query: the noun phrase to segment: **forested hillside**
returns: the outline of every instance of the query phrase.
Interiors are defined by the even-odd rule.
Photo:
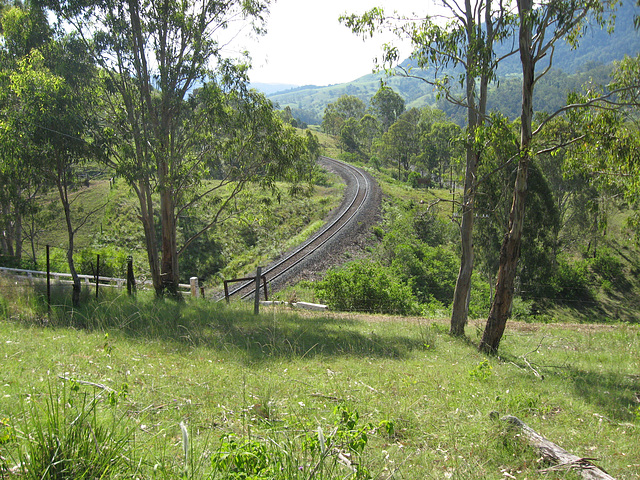
[[[553,75],[542,79],[540,89],[546,91],[536,98],[536,110],[555,109],[563,104],[567,94],[590,78],[597,82],[605,79],[614,61],[623,59],[625,55],[634,56],[640,52],[640,34],[634,29],[634,5],[626,2],[617,10],[615,30],[611,33],[597,26],[592,27],[581,40],[578,49],[573,49],[565,42],[559,42],[553,56]],[[454,111],[444,102],[438,100],[436,93],[431,86],[416,78],[389,77],[384,73],[370,73],[348,83],[323,87],[305,86],[275,93],[267,96],[281,108],[290,107],[295,117],[309,124],[320,124],[326,107],[343,95],[353,95],[366,102],[374,95],[382,80],[402,96],[408,108],[414,107],[437,106],[458,119],[461,114]],[[521,68],[516,54],[502,62],[497,72],[499,82],[492,87],[493,91],[489,109],[496,109],[513,119],[518,115]],[[410,58],[401,63],[403,69],[412,68],[412,76],[434,76],[429,72],[421,71]],[[507,45],[497,47],[496,56],[504,55]],[[439,75],[458,72],[444,69]]]

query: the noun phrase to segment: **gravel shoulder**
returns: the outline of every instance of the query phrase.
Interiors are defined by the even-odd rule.
[[[372,231],[372,227],[380,221],[382,193],[378,184],[372,176],[365,171],[359,169],[371,180],[372,190],[367,200],[366,207],[326,244],[311,255],[296,268],[294,272],[271,284],[271,290],[276,291],[303,280],[314,280],[321,279],[329,268],[342,264],[350,260],[363,257],[367,252],[367,247],[375,243],[376,238]],[[324,168],[340,176],[346,184],[345,194],[340,206],[333,210],[326,220],[328,224],[338,213],[343,210],[344,205],[353,194],[356,185],[351,181],[352,177],[334,166],[325,165],[321,164]]]

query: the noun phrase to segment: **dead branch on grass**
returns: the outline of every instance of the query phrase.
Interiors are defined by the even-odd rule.
[[[575,470],[584,478],[588,480],[616,480],[611,475],[593,463],[595,459],[577,456],[568,452],[552,442],[548,440],[536,432],[515,416],[505,416],[501,420],[506,423],[512,428],[519,430],[520,434],[526,439],[529,444],[538,449],[544,460],[555,465],[540,471],[543,472],[554,470]]]

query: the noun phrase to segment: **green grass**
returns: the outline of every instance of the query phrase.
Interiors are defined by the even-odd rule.
[[[236,200],[237,213],[229,220],[211,230],[211,238],[205,245],[195,244],[184,252],[183,258],[189,259],[205,253],[212,257],[220,256],[219,266],[202,266],[199,272],[192,264],[181,270],[185,284],[192,275],[207,279],[208,286],[221,286],[221,278],[234,278],[255,271],[256,265],[264,265],[307,238],[320,228],[331,210],[338,206],[342,198],[344,186],[336,175],[324,174],[310,196],[290,196],[285,185],[280,185],[283,194],[278,201],[269,192],[250,185]],[[105,248],[133,257],[137,277],[147,277],[149,269],[142,226],[138,217],[139,206],[135,195],[123,179],[112,182],[103,179],[90,182],[88,187],[82,186],[74,195],[73,215],[76,223],[83,217],[83,213],[94,212],[76,234],[75,250],[91,249],[96,253]],[[68,240],[64,218],[57,198],[51,191],[42,200],[48,207],[41,212],[39,224],[43,225],[36,240],[36,255],[39,268],[44,268],[45,245],[51,245],[51,262],[53,271],[67,272],[66,251]],[[208,216],[207,202],[203,202],[199,214],[204,218]],[[25,243],[25,257],[32,252]],[[108,256],[103,252],[102,259]]]
[[[115,458],[105,478],[242,478],[242,471],[258,478],[347,478],[353,470],[342,464],[338,453],[360,467],[351,478],[412,479],[461,478],[577,478],[564,473],[539,474],[538,456],[491,417],[490,412],[516,415],[540,433],[578,456],[598,458],[600,464],[617,479],[640,479],[640,413],[636,397],[640,390],[640,328],[636,325],[592,326],[509,324],[498,358],[481,356],[475,349],[479,327],[469,326],[467,342],[448,337],[445,323],[427,320],[330,314],[301,314],[284,308],[265,309],[256,317],[248,304],[227,305],[196,301],[176,304],[141,295],[136,299],[114,297],[86,303],[79,311],[56,306],[49,317],[37,294],[18,291],[13,283],[0,286],[1,312],[0,427],[0,465],[7,469],[26,459],[27,446],[55,423],[50,412],[58,411],[67,436],[80,398],[88,411],[79,438],[96,452],[112,449]],[[186,461],[180,422],[184,422],[189,438]]]

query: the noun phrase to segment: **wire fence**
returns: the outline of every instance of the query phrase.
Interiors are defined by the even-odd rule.
[[[29,285],[34,286],[38,284],[42,285],[46,284],[48,302],[51,303],[51,286],[53,282],[56,286],[65,285],[71,286],[74,282],[72,273],[54,272],[50,270],[50,249],[47,245],[46,252],[46,270],[35,270],[7,267],[0,267],[0,274],[9,277],[19,285]],[[133,262],[130,256],[127,263],[127,278],[120,278],[100,275],[100,254],[96,256],[95,271],[94,275],[80,274],[76,275],[80,280],[82,286],[89,290],[94,289],[97,298],[101,288],[113,288],[122,289],[126,287],[129,294],[133,294],[138,289],[153,289],[153,282],[146,280],[136,280],[133,274]],[[178,284],[178,291],[197,297],[204,294],[198,283],[198,277],[192,277],[189,284]]]

